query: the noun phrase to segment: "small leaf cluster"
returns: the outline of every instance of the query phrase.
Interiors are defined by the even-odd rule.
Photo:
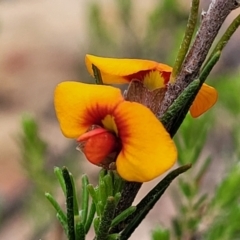
[[[154,187],[140,202],[137,206],[131,206],[121,211],[116,215],[116,210],[121,199],[121,193],[125,182],[120,178],[116,172],[112,171],[101,170],[99,176],[99,181],[96,187],[89,183],[88,177],[86,175],[82,175],[81,203],[81,208],[78,199],[75,186],[75,182],[73,177],[66,167],[60,168],[56,167],[55,172],[66,199],[66,213],[50,193],[46,193],[45,195],[57,212],[57,217],[63,228],[69,240],[84,240],[92,225],[93,225],[96,240],[111,239],[116,239],[123,240],[128,239],[160,198],[170,184],[177,176],[186,171],[192,166],[190,165],[186,165],[176,169],[171,172]],[[117,225],[124,226],[118,231],[114,230]]]
[[[110,234],[112,228],[124,220],[136,210],[136,207],[132,206],[122,212],[116,217],[114,213],[121,196],[121,192],[124,182],[117,174],[111,171],[101,170],[99,176],[99,184],[95,187],[89,183],[88,177],[85,175],[82,176],[81,200],[81,207],[78,201],[78,194],[76,193],[75,182],[72,175],[66,167],[60,168],[56,167],[55,172],[66,199],[66,214],[65,212],[50,193],[46,193],[45,195],[57,212],[57,217],[66,233],[68,239],[85,239],[87,233],[89,232],[91,225],[93,225],[96,237],[95,239],[117,239],[119,234]]]

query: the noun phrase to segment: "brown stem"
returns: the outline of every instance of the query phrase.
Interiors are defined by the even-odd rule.
[[[183,63],[182,68],[180,72],[176,78],[176,82],[172,84],[170,83],[167,91],[164,98],[160,112],[160,117],[164,116],[163,115],[176,98],[178,97],[183,90],[189,83],[198,78],[199,72],[202,65],[219,30],[222,25],[224,21],[231,11],[239,7],[240,5],[240,1],[234,0],[212,0],[212,1],[207,12],[202,12],[202,22],[199,29],[194,42]]]

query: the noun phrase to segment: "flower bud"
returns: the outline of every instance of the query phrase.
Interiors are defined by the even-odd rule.
[[[114,162],[119,151],[119,142],[117,138],[114,134],[103,128],[96,126],[91,130],[80,136],[77,140],[80,143],[78,147],[85,155],[88,161],[96,165],[101,166],[107,169],[109,168],[109,163]]]

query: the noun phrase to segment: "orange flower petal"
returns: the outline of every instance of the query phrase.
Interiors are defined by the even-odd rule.
[[[163,126],[149,109],[138,103],[130,102],[122,102],[114,111],[115,122],[118,127],[119,136],[122,142],[122,149],[118,156],[116,161],[117,171],[122,178],[129,181],[142,182],[150,181],[163,173],[173,166],[177,157],[177,152],[174,143]]]
[[[209,109],[216,103],[218,96],[216,89],[206,84],[203,84],[194,101],[190,109],[191,116],[195,118],[199,116],[205,112]]]
[[[99,57],[91,55],[86,55],[85,60],[88,71],[93,76],[92,64],[96,66],[101,72],[102,77],[104,84],[116,84],[127,83],[134,78],[138,78],[138,74],[145,73],[148,71],[155,70],[163,72],[163,77],[165,72],[169,76],[172,68],[167,65],[155,62],[156,61],[137,59],[125,59],[107,58]],[[141,80],[143,79],[138,79]]]
[[[70,81],[61,83],[56,87],[54,99],[55,108],[56,112],[60,125],[62,131],[65,136],[71,138],[76,138],[85,132],[86,132],[89,127],[94,124],[102,124],[101,120],[103,120],[106,115],[114,111],[114,110],[119,103],[123,101],[123,98],[119,89],[108,86],[91,85],[77,82],[72,82]]]

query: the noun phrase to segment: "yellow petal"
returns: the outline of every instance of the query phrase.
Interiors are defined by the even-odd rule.
[[[122,144],[122,149],[118,156],[116,161],[117,171],[122,178],[129,181],[142,182],[150,181],[163,173],[173,166],[177,157],[177,152],[174,143],[163,126],[149,109],[137,103],[131,102],[122,102],[114,111],[115,122],[118,127],[118,131]]]
[[[193,117],[195,118],[199,116],[205,112],[209,109],[216,103],[218,96],[216,89],[206,84],[203,84],[194,101],[191,107],[190,108],[190,112],[192,116]]]
[[[56,87],[54,99],[55,108],[56,112],[60,125],[62,131],[65,136],[71,138],[76,138],[85,132],[90,126],[94,124],[102,126],[102,121],[105,117],[107,115],[112,113],[119,103],[123,101],[123,98],[119,89],[108,86],[93,85],[70,81],[61,83]]]
[[[155,70],[162,72],[171,73],[172,68],[167,65],[155,62],[156,61],[137,59],[123,59],[109,58],[99,57],[91,55],[86,55],[85,62],[89,73],[93,76],[92,64],[96,66],[101,72],[102,77],[104,84],[116,84],[127,83],[134,78],[140,80],[139,77],[143,72],[144,76],[148,71]]]
[[[163,88],[167,85],[166,84],[165,80],[159,71],[151,71],[145,76],[143,81],[145,86],[150,90],[154,90],[158,88]]]

